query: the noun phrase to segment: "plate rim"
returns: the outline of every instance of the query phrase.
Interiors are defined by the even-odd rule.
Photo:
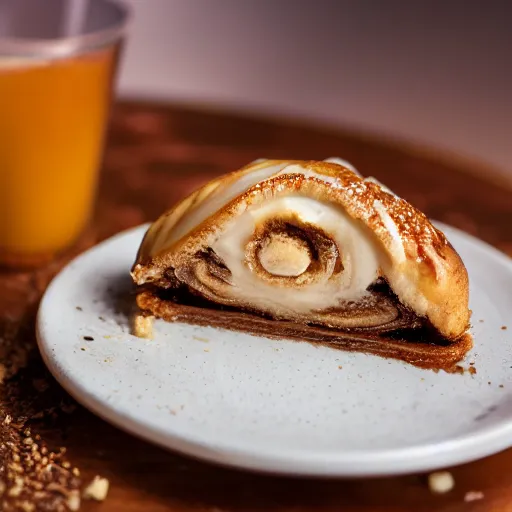
[[[52,349],[45,339],[44,326],[44,313],[62,276],[92,253],[101,251],[105,245],[116,243],[119,238],[131,236],[148,228],[149,222],[120,232],[96,245],[73,259],[52,279],[41,301],[36,320],[36,339],[43,361],[59,384],[79,403],[101,418],[128,433],[164,448],[189,456],[220,465],[270,474],[309,477],[358,477],[387,476],[427,471],[472,461],[498,452],[512,446],[512,417],[490,425],[476,433],[468,434],[461,438],[417,446],[368,452],[356,451],[349,452],[335,451],[331,453],[296,450],[273,454],[260,449],[253,450],[226,443],[208,442],[175,429],[171,425],[165,429],[150,425],[111,406],[104,400],[89,392],[87,388],[60,371],[59,364],[51,355]],[[494,247],[463,231],[443,223],[434,221],[435,225],[444,230],[451,231],[473,245],[479,252],[498,260],[512,273],[512,259]]]

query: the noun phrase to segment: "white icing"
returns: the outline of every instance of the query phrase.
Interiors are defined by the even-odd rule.
[[[383,205],[380,200],[375,200],[373,204],[374,209],[380,216],[381,220],[389,234],[391,239],[391,243],[389,249],[393,257],[397,263],[403,263],[406,259],[405,250],[402,239],[399,233],[396,225]]]
[[[262,158],[253,161],[247,171],[226,186],[220,185],[204,200],[200,202],[196,207],[192,207],[186,214],[173,225],[162,225],[160,231],[153,243],[153,253],[156,253],[168,246],[170,246],[185,236],[231,201],[252,187],[268,179],[286,174],[299,174],[308,178],[313,177],[321,180],[333,187],[339,187],[340,183],[336,177],[323,175],[307,169],[300,164],[291,164],[284,162],[272,165],[272,161]],[[359,175],[357,171],[350,163],[338,158],[331,158],[324,161],[342,165]],[[258,169],[252,171],[251,166],[262,166]],[[262,165],[267,161],[269,165]]]
[[[340,209],[332,205],[301,196],[287,196],[274,199],[258,207],[250,208],[240,216],[229,223],[224,232],[211,244],[212,248],[223,260],[232,273],[233,296],[262,309],[278,309],[304,313],[314,310],[319,310],[335,306],[342,300],[357,299],[365,295],[366,289],[377,277],[379,266],[375,248],[370,241],[367,233]],[[285,212],[294,213],[304,222],[317,226],[332,238],[339,249],[344,271],[330,279],[331,275],[325,275],[317,282],[297,288],[281,287],[278,295],[274,285],[262,280],[249,269],[245,261],[245,247],[251,238],[256,226],[268,218],[272,218]]]
[[[337,164],[342,166],[348,169],[358,176],[362,176],[361,175],[353,165],[347,161],[338,157],[332,157],[325,159],[324,162]]]
[[[171,245],[180,239],[203,222],[245,191],[258,183],[268,179],[279,172],[279,171],[288,164],[283,163],[276,165],[272,165],[248,172],[232,182],[226,187],[220,186],[207,198],[203,201],[194,209],[188,212],[172,229],[172,230],[165,238],[165,245]]]
[[[287,166],[280,171],[276,176],[288,174],[296,174],[301,175],[307,178],[314,178],[319,179],[330,185],[334,185],[335,186],[339,185],[339,181],[336,177],[320,174],[306,168],[299,164],[293,164]]]

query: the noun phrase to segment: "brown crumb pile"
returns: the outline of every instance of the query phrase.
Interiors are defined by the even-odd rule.
[[[45,440],[43,432],[63,415],[72,413],[76,407],[74,401],[57,385],[44,366],[36,346],[35,335],[35,315],[39,298],[47,283],[58,268],[48,268],[44,271],[31,274],[0,274],[0,286],[8,293],[9,301],[2,304],[0,322],[0,510],[5,512],[74,511],[80,509],[80,471],[67,460],[65,447],[50,446]]]
[[[59,432],[63,437],[67,414],[73,413],[77,407],[75,402],[55,381],[46,368],[39,354],[35,337],[35,320],[39,300],[51,279],[71,257],[95,243],[95,234],[91,231],[84,236],[70,253],[35,271],[21,272],[0,272],[0,385],[0,512],[59,512],[76,511],[80,509],[81,499],[91,499],[81,495],[82,482],[79,469],[68,460],[65,447],[59,446]]]
[[[62,447],[57,451],[49,450],[39,435],[33,435],[30,428],[22,428],[18,425],[13,424],[10,416],[5,416],[0,427],[0,434],[2,441],[0,452],[2,463],[0,470],[1,509],[7,512],[20,510],[27,511],[57,511],[78,510],[80,503],[80,474],[78,468],[72,468],[70,463],[65,459],[66,448]]]
[[[35,430],[42,420],[51,421],[63,413],[71,413],[75,407],[74,403],[54,382],[48,374],[38,355],[33,334],[34,315],[19,321],[3,321],[0,325],[0,422],[0,510],[7,512],[11,511],[34,512],[79,510],[80,504],[80,471],[65,458],[66,447],[51,449]]]

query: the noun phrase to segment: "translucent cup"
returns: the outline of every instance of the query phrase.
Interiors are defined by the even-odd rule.
[[[109,0],[0,0],[0,265],[14,267],[36,266],[45,263],[76,240],[88,224],[93,208],[111,98],[112,86],[122,42],[129,19],[129,11],[122,4]]]

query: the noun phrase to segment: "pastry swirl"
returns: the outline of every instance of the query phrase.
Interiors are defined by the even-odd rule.
[[[157,308],[148,298],[148,294],[172,303],[201,301],[202,306],[244,312],[276,321],[317,327],[338,332],[368,334],[397,332],[406,329],[430,330],[447,345],[465,335],[469,322],[467,272],[459,256],[440,231],[418,210],[372,178],[362,178],[350,164],[338,159],[320,161],[260,160],[205,185],[159,218],[147,231],[132,269],[133,280],[141,288],[139,306],[154,313]]]

